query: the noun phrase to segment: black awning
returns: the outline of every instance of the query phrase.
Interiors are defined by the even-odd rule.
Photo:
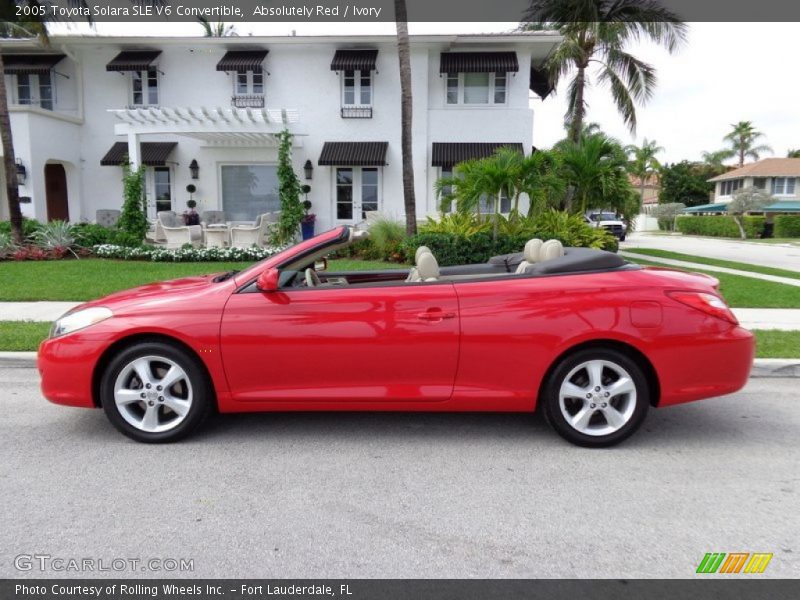
[[[161,50],[150,50],[146,51],[122,51],[112,60],[106,66],[106,70],[119,72],[132,71],[145,71],[149,69],[157,57],[161,54]]]
[[[164,166],[169,155],[177,145],[177,142],[143,142],[140,144],[141,156],[141,163],[147,166]],[[101,160],[101,166],[119,166],[127,162],[128,150],[128,146],[127,142],[115,142],[109,150]]]
[[[498,148],[509,147],[523,154],[523,147],[521,143],[504,142],[448,143],[438,143],[434,142],[432,150],[432,166],[445,167],[451,167],[461,162],[472,159],[486,158],[492,156]]]
[[[545,69],[537,69],[532,67],[530,70],[530,80],[529,89],[538,95],[541,99],[545,99],[553,90],[550,80],[549,75]]]
[[[386,166],[386,156],[388,149],[388,142],[371,141],[369,142],[325,142],[318,161],[319,166]]]
[[[268,53],[268,50],[234,50],[228,51],[216,65],[216,71],[235,72],[260,71],[262,67],[262,63]]]
[[[5,75],[41,74],[45,74],[51,70],[59,62],[66,56],[63,54],[3,54],[4,68]]]
[[[334,55],[331,65],[331,70],[336,71],[355,70],[368,71],[376,70],[376,62],[378,51],[377,49],[356,50],[337,50]]]
[[[440,56],[440,73],[472,73],[495,72],[519,72],[519,65],[516,52],[443,52]]]

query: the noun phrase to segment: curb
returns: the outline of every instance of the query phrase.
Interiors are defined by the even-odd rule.
[[[755,359],[749,378],[800,378],[800,359]],[[35,368],[37,352],[0,352],[0,368]]]

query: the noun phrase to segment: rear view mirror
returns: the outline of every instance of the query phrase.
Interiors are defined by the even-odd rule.
[[[314,270],[318,272],[327,270],[328,266],[328,262],[326,257],[317,260],[314,264]]]
[[[259,290],[263,292],[272,292],[278,290],[279,278],[279,270],[274,268],[269,268],[262,272],[259,276],[256,282],[256,285]]]

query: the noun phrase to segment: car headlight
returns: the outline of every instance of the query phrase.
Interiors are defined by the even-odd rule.
[[[67,314],[55,321],[51,329],[50,337],[58,337],[90,326],[100,322],[113,316],[112,311],[105,307],[91,307]]]

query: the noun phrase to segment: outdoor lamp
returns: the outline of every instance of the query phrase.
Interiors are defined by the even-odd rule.
[[[193,159],[190,164],[189,167],[191,174],[191,178],[196,181],[199,177],[199,166],[196,160],[197,159]]]
[[[16,160],[16,173],[17,185],[24,185],[26,181],[27,177],[27,173],[26,168],[22,162],[18,157]]]
[[[313,166],[311,161],[307,160],[304,165],[304,169],[305,175],[306,180],[311,180],[313,175]]]

